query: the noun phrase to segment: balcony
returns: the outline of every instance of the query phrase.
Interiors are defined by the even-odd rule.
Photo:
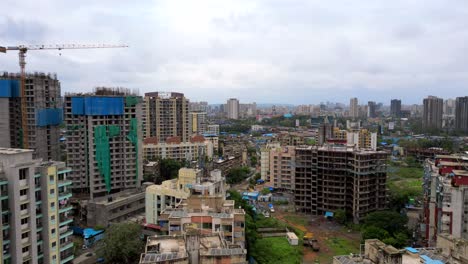
[[[65,241],[64,243],[60,243],[60,251],[62,252],[68,249],[73,247],[73,242],[71,241]]]
[[[58,199],[60,200],[67,199],[71,198],[72,194],[71,191],[63,191],[65,192],[61,192],[59,193],[59,197]]]
[[[23,187],[29,186],[28,185],[27,181],[25,178],[24,180],[20,180],[19,182],[20,188]]]
[[[71,185],[72,183],[72,181],[70,180],[59,180],[58,183],[58,187],[62,187]]]
[[[20,201],[26,201],[30,198],[29,197],[26,193],[26,195],[21,195],[20,197]]]

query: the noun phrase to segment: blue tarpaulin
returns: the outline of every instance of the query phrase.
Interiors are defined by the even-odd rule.
[[[93,116],[98,115],[124,115],[124,97],[71,97],[72,107],[72,114],[77,115],[89,115]]]
[[[17,80],[11,80],[5,79],[7,80],[0,80],[0,97],[6,98],[19,97],[20,95],[20,82]]]
[[[333,212],[327,212],[329,211],[325,212],[325,217],[333,217],[334,213],[333,215]]]
[[[405,249],[411,253],[418,253],[419,251],[417,249],[410,247],[405,247]]]
[[[37,114],[36,125],[40,127],[50,125],[56,126],[61,124],[63,120],[63,110],[60,108],[49,108],[45,109],[39,109],[37,110]]]

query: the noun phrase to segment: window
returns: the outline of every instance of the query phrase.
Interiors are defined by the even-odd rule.
[[[29,233],[27,232],[22,234],[22,239],[28,238],[29,237]]]
[[[55,189],[50,189],[50,195],[54,195],[55,193]]]
[[[22,189],[24,190],[20,190],[20,196],[27,195],[27,189]]]
[[[56,218],[55,215],[52,215],[51,217],[51,221],[55,221]]]
[[[56,229],[55,228],[51,230],[51,234],[54,235],[56,233]]]
[[[53,203],[50,203],[50,207],[52,208],[55,207],[55,202],[51,202]]]
[[[24,225],[22,224],[27,224],[28,222],[28,218],[25,218],[21,219],[21,224]]]
[[[22,168],[24,169],[20,169],[19,172],[19,179],[21,180],[25,180],[27,179],[28,169],[26,168]]]
[[[57,243],[55,242],[52,243],[52,248],[55,248]]]
[[[49,177],[50,182],[53,182],[54,181],[54,177],[55,176],[51,175]]]
[[[27,204],[21,204],[20,206],[20,210],[26,210],[27,208]]]
[[[25,253],[29,251],[29,246],[27,246],[23,248],[22,251],[24,253]]]

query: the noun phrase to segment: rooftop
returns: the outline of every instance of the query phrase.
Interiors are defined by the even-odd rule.
[[[29,149],[25,149],[7,148],[0,148],[0,154],[11,155],[21,153],[26,153],[31,152],[31,153],[35,150]]]

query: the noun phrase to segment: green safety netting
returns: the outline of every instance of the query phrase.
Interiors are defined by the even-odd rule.
[[[139,98],[135,96],[129,96],[125,97],[125,106],[130,107],[135,105],[139,103]]]
[[[112,137],[120,135],[120,126],[114,125],[110,125],[108,126],[109,130],[109,137]]]
[[[127,139],[134,145],[136,154],[136,182],[138,179],[138,123],[136,118],[132,118],[130,122],[130,131],[128,135],[127,134]]]
[[[110,152],[109,139],[107,131],[107,127],[103,125],[94,127],[94,135],[95,133],[94,139],[96,147],[96,154],[95,158],[98,164],[98,168],[101,174],[104,178],[105,183],[107,191],[110,192],[111,188],[111,183],[110,176],[111,172],[110,165]]]

